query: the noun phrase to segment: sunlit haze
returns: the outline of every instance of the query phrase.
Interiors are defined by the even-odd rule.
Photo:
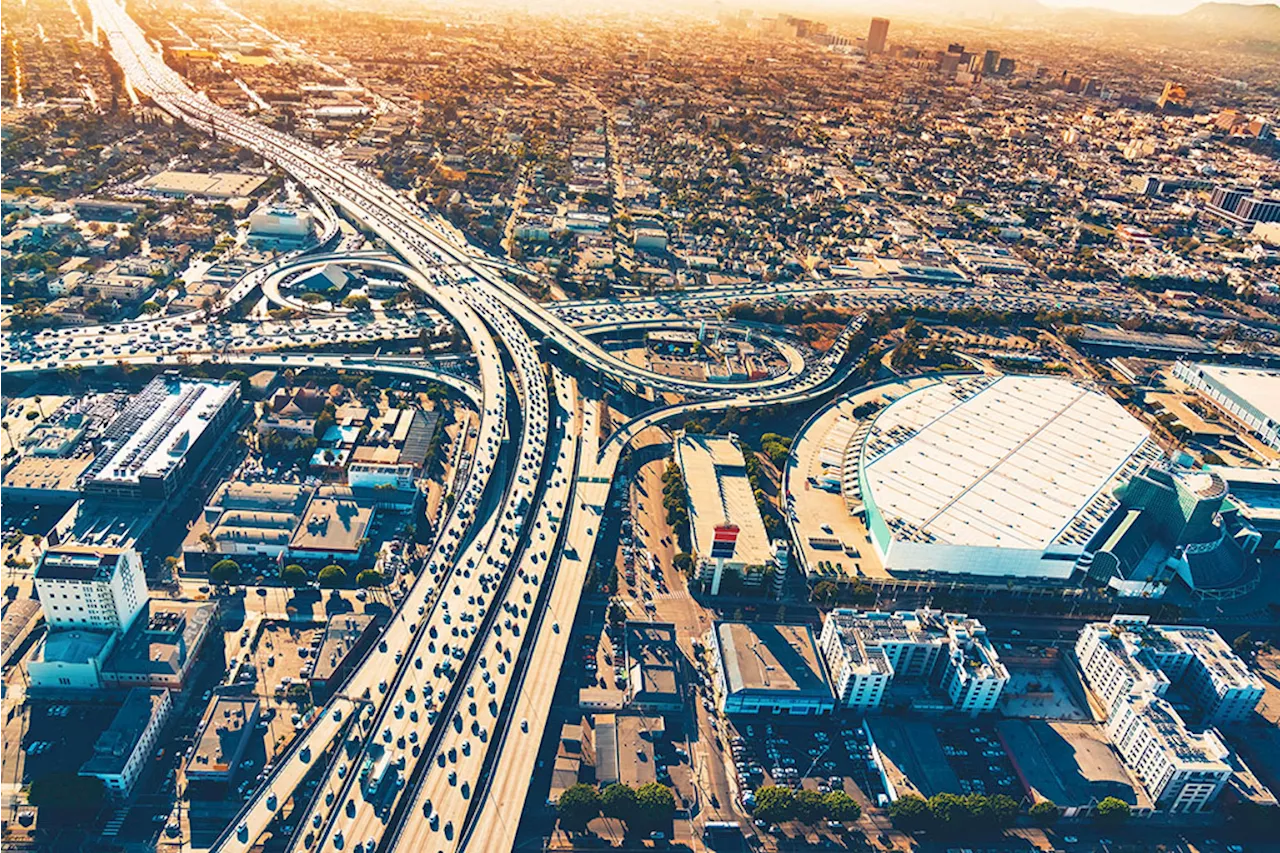
[[[25,853],[635,853],[1147,853],[1242,853],[1276,848],[1280,760],[1280,6],[1183,0],[854,0],[11,0],[0,5],[0,634],[0,849]]]

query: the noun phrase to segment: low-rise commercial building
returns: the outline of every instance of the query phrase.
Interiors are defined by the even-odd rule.
[[[331,617],[326,624],[321,643],[315,653],[311,668],[310,680],[314,691],[323,693],[334,688],[341,683],[372,644],[378,633],[374,628],[374,616],[367,614],[340,614]]]
[[[188,780],[229,782],[233,779],[259,719],[260,703],[255,695],[219,695],[214,698],[203,717],[194,749],[186,763],[185,774]]]
[[[97,690],[103,686],[103,673],[108,657],[115,646],[119,635],[113,632],[72,629],[50,631],[38,644],[26,664],[30,689],[46,690]]]
[[[1195,363],[1180,360],[1174,367],[1174,375],[1195,389],[1226,414],[1247,429],[1272,448],[1280,450],[1280,370],[1270,369]]]
[[[105,664],[102,675],[105,686],[122,688],[136,686],[162,687],[176,691],[184,688],[207,639],[216,623],[217,605],[210,602],[187,602],[154,600],[149,602],[145,611],[123,635]]]
[[[94,755],[80,767],[79,775],[100,778],[109,793],[121,798],[129,795],[147,761],[154,752],[160,733],[168,719],[172,705],[169,691],[161,688],[135,688],[129,692],[123,705],[109,727],[99,738],[94,747]]]
[[[807,625],[716,621],[709,642],[715,658],[716,682],[721,709],[728,714],[756,714],[806,716],[819,716],[831,713],[835,704],[828,678],[819,656],[812,631]]]
[[[677,711],[683,706],[681,690],[680,661],[682,656],[677,646],[675,625],[671,623],[626,622],[625,645],[629,671],[627,687],[629,707],[658,712]]]

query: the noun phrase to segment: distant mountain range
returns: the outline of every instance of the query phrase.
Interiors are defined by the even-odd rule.
[[[1269,40],[1280,40],[1280,5],[1272,4],[1249,5],[1228,3],[1207,2],[1179,16],[1166,16],[1199,26],[1211,27],[1220,32],[1230,31],[1257,37],[1271,36]]]

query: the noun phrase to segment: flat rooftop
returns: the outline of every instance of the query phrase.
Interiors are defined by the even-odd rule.
[[[187,452],[203,433],[208,424],[221,409],[235,399],[238,389],[237,383],[206,380],[193,380],[166,374],[151,381],[130,403],[108,431],[110,448],[95,464],[94,482],[107,483],[136,483],[145,477],[161,477],[182,464]]]
[[[746,565],[763,565],[771,559],[769,541],[746,472],[742,451],[731,438],[712,435],[685,434],[678,441],[678,457],[689,496],[690,514],[695,549],[700,558],[710,559],[716,527],[728,524],[737,525],[739,529],[732,561]]]
[[[248,197],[267,180],[261,175],[222,172],[206,173],[167,170],[142,180],[137,186],[156,192],[174,195],[198,195],[216,198]]]
[[[363,506],[352,498],[320,496],[316,494],[307,506],[302,519],[290,540],[290,549],[336,553],[341,552],[357,553],[374,514],[373,507]]]
[[[1261,368],[1206,364],[1195,364],[1194,368],[1208,384],[1225,394],[1247,405],[1274,423],[1280,423],[1280,370]]]
[[[43,580],[86,581],[105,581],[111,578],[124,556],[127,549],[69,544],[50,548],[45,552],[36,570],[35,578]]]
[[[22,489],[49,492],[76,492],[80,478],[93,462],[95,457],[88,455],[66,458],[28,455],[19,460],[3,476],[3,489]]]
[[[209,602],[185,602],[151,599],[127,631],[111,655],[106,668],[110,671],[148,677],[177,677],[182,675],[191,660],[199,653],[201,642],[217,612],[217,605]]]
[[[831,696],[830,684],[819,660],[812,630],[803,624],[748,623],[742,622],[715,622],[714,631],[725,669],[725,680],[731,693],[746,691],[761,693]]]
[[[947,380],[910,392],[879,413],[862,447],[861,469],[866,486],[863,499],[877,506],[895,539],[972,546],[1049,550],[1056,545],[1079,552],[1106,518],[1106,511],[1090,512],[1091,504],[1113,501],[1108,486],[1130,467],[1131,459],[1151,441],[1147,428],[1108,396],[1076,383],[1055,377],[1005,376]]]
[[[1000,721],[995,728],[1024,788],[1034,800],[1048,799],[1062,807],[1085,806],[1109,796],[1123,800],[1134,808],[1144,809],[1153,807],[1142,785],[1132,778],[1109,742],[1105,730],[1097,723],[1014,719]]]
[[[132,755],[134,749],[153,718],[168,700],[166,689],[137,687],[130,690],[123,704],[109,727],[98,739],[94,747],[94,754],[80,768],[80,775],[112,775],[121,773]]]
[[[312,673],[312,679],[318,681],[328,681],[373,624],[374,616],[367,614],[341,614],[330,617],[326,625],[321,644],[316,653]]]
[[[879,753],[881,763],[897,794],[915,793],[926,798],[939,793],[963,793],[960,782],[945,753],[938,735],[936,724],[928,721],[897,718],[885,716],[867,717],[865,724]]]
[[[187,773],[226,774],[235,768],[230,765],[241,752],[241,743],[252,731],[252,726],[258,715],[259,700],[255,695],[240,696],[217,696],[209,707],[202,723],[195,749],[188,761]]]

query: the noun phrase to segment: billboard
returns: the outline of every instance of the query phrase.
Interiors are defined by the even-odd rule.
[[[710,558],[715,559],[728,559],[732,557],[735,550],[739,529],[737,525],[728,524],[715,527]]]

